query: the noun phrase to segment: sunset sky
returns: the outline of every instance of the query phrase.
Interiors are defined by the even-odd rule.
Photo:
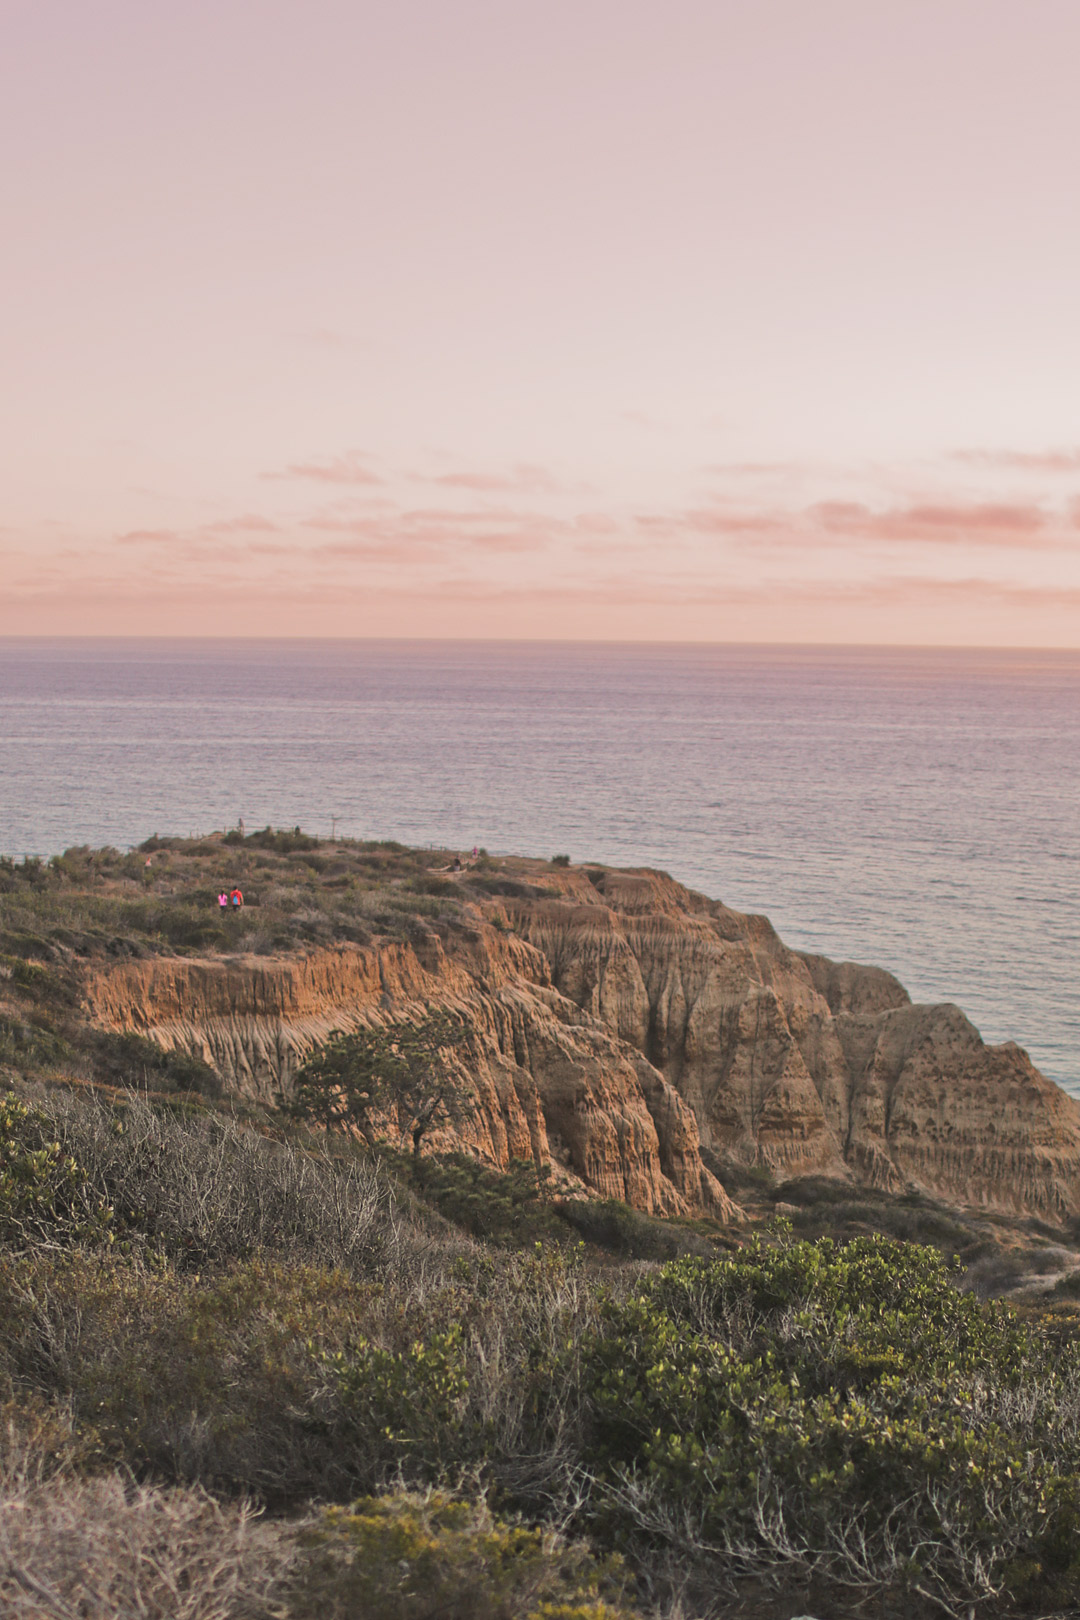
[[[249,0],[0,0],[0,288],[0,634],[413,635],[1080,645],[1080,3],[1072,0]]]

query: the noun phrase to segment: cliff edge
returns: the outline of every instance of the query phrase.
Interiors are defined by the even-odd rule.
[[[465,1148],[498,1167],[523,1156],[552,1166],[558,1178],[655,1213],[739,1215],[720,1183],[726,1166],[763,1166],[780,1179],[816,1174],[900,1192],[919,1189],[950,1202],[1058,1220],[1080,1213],[1080,1106],[1036,1070],[1019,1046],[988,1046],[956,1006],[916,1006],[888,972],[790,951],[765,918],[737,913],[651,870],[557,868],[538,861],[506,860],[481,883],[469,870],[439,881],[460,895],[452,919],[417,919],[408,939],[338,944],[289,953],[151,956],[115,964],[88,963],[83,978],[86,1011],[100,1029],[132,1031],[204,1058],[236,1092],[269,1101],[288,1095],[299,1062],[332,1031],[409,1017],[430,1006],[453,1008],[473,1025],[472,1114],[463,1125],[432,1135],[433,1149]]]

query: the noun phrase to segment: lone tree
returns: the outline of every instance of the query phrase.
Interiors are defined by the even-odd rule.
[[[460,1047],[468,1038],[468,1027],[455,1015],[442,1011],[429,1014],[420,1021],[348,1032],[335,1031],[298,1071],[292,1112],[329,1128],[357,1129],[370,1147],[375,1145],[380,1122],[395,1109],[402,1137],[411,1137],[413,1157],[419,1157],[424,1137],[440,1118],[458,1119],[464,1111],[464,1087],[462,1079],[446,1061],[446,1053]]]

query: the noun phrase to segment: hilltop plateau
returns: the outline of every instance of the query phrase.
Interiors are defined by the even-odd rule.
[[[122,1036],[137,1036],[171,1058],[158,1075],[269,1106],[288,1103],[299,1064],[334,1032],[411,1019],[436,1006],[465,1019],[474,1038],[452,1059],[467,1071],[470,1110],[430,1133],[428,1152],[464,1151],[501,1170],[519,1160],[550,1168],[558,1184],[655,1214],[739,1219],[738,1203],[763,1185],[811,1179],[1060,1224],[1080,1214],[1080,1106],[1038,1072],[1017,1045],[988,1046],[956,1006],[918,1006],[884,969],[829,961],[786,948],[765,917],[743,915],[654,871],[563,864],[517,857],[476,860],[387,844],[332,843],[271,831],[194,840],[152,839],[131,855],[85,849],[0,872],[0,1062],[123,1080]],[[244,909],[221,911],[217,894],[240,886]]]

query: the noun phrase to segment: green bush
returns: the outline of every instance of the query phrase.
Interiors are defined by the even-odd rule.
[[[297,1620],[479,1620],[630,1620],[630,1612],[620,1604],[622,1576],[616,1560],[596,1560],[587,1548],[552,1533],[494,1517],[484,1500],[466,1500],[440,1490],[421,1494],[401,1492],[358,1501],[348,1508],[331,1508],[301,1536],[307,1555],[289,1591],[290,1613]]]
[[[77,1162],[102,1201],[114,1209],[116,1233],[131,1254],[143,1253],[187,1271],[219,1271],[233,1262],[258,1257],[319,1266],[365,1278],[401,1261],[409,1248],[409,1228],[402,1220],[390,1181],[380,1167],[343,1144],[335,1158],[324,1139],[307,1144],[279,1142],[215,1111],[195,1105],[163,1103],[131,1095],[116,1101],[52,1088],[42,1092],[37,1106],[44,1134]]]
[[[848,1244],[752,1242],[740,1255],[723,1261],[680,1260],[643,1282],[629,1299],[609,1304],[605,1327],[586,1352],[584,1379],[594,1422],[589,1450],[609,1484],[608,1511],[619,1534],[671,1539],[677,1523],[694,1522],[702,1542],[736,1570],[775,1563],[804,1564],[848,1581],[860,1566],[877,1580],[897,1581],[947,1602],[985,1596],[1006,1586],[1020,1566],[1056,1580],[1076,1520],[1074,1478],[1080,1458],[1075,1430],[1065,1413],[1080,1370],[1074,1356],[1064,1368],[1007,1312],[958,1293],[937,1253],[869,1237]]]
[[[584,1241],[624,1259],[661,1261],[673,1259],[689,1250],[709,1250],[711,1246],[693,1232],[659,1219],[651,1218],[616,1200],[590,1200],[578,1199],[561,1204],[558,1209],[559,1219]]]
[[[503,1173],[463,1155],[441,1155],[399,1163],[399,1171],[424,1201],[475,1238],[519,1248],[542,1239],[562,1241],[568,1236],[559,1214],[550,1203],[547,1188],[551,1168],[545,1165],[539,1172],[532,1161],[516,1161]]]
[[[71,1060],[73,1050],[70,1043],[45,1023],[0,1015],[0,1065],[9,1065],[17,1069],[55,1068]]]
[[[96,1193],[80,1164],[50,1137],[49,1123],[40,1113],[12,1095],[0,1093],[0,1245],[17,1249],[39,1244],[98,1243],[111,1240],[112,1210]]]
[[[243,841],[246,845],[284,855],[315,850],[320,842],[317,838],[303,833],[299,827],[289,830],[273,830],[269,826],[263,830],[252,833]]]
[[[445,1331],[432,1333],[400,1350],[389,1349],[362,1338],[345,1350],[322,1356],[322,1364],[333,1385],[351,1442],[380,1471],[384,1465],[419,1467],[426,1474],[439,1474],[451,1460],[464,1460],[459,1457],[469,1386],[462,1326],[453,1322]]]
[[[223,1092],[220,1077],[208,1064],[183,1049],[167,1049],[132,1032],[117,1033],[91,1030],[84,1039],[91,1061],[95,1079],[116,1087],[146,1091],[192,1092],[217,1098]]]

